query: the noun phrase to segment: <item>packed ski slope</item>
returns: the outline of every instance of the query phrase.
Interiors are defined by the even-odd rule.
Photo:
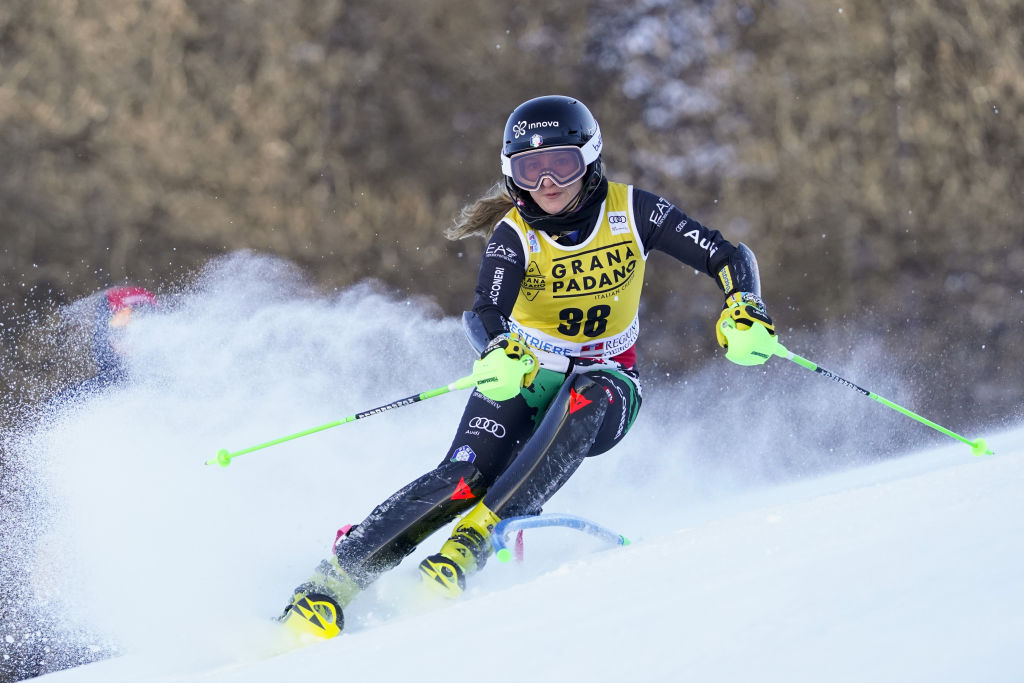
[[[798,681],[1020,681],[1024,676],[1020,647],[1024,624],[1024,559],[1020,491],[1024,484],[1023,431],[995,438],[1000,456],[973,461],[964,449],[934,449],[886,464],[731,498],[726,509],[709,510],[674,532],[643,538],[632,547],[588,555],[575,545],[556,562],[548,555],[527,566],[491,566],[487,582],[464,601],[447,608],[359,626],[342,638],[262,661],[259,648],[248,649],[237,640],[253,624],[240,624],[220,642],[198,644],[206,655],[178,654],[156,642],[148,652],[47,677],[59,682],[177,680],[272,682],[303,680],[407,681],[438,673],[474,669],[488,681]],[[194,615],[194,628],[204,632],[212,603]],[[209,653],[235,646],[222,665]],[[546,547],[543,552],[558,555],[560,548]]]
[[[46,681],[403,681],[429,677],[548,681],[1018,681],[1024,679],[1021,637],[1024,632],[1024,428],[984,435],[998,455],[976,459],[965,446],[936,440],[929,430],[837,386],[779,363],[756,371],[717,360],[709,370],[682,381],[653,376],[640,421],[619,449],[588,462],[547,508],[589,517],[631,538],[632,546],[610,549],[576,532],[553,529],[527,531],[524,564],[491,563],[457,604],[435,604],[418,590],[415,563],[442,541],[440,533],[349,608],[346,634],[296,651],[269,619],[330,546],[337,525],[359,520],[375,503],[439,460],[452,436],[464,396],[446,396],[238,458],[228,470],[202,465],[221,447],[236,450],[436,386],[467,373],[472,357],[455,320],[358,288],[327,299],[306,292],[287,265],[238,255],[213,267],[200,285],[133,329],[136,379],[130,386],[84,403],[21,435],[18,445],[35,492],[18,551],[28,570],[30,598],[66,616],[78,631],[72,637],[117,645],[117,658],[52,674]],[[827,364],[899,401],[898,372],[883,374],[874,358]],[[866,445],[910,430],[922,446],[880,461]]]

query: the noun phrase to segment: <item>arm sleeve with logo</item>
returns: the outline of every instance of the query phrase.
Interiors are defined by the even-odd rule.
[[[683,263],[713,277],[727,295],[734,291],[761,291],[757,271],[746,266],[747,255],[723,237],[719,231],[710,229],[685,214],[673,204],[655,194],[643,190],[633,189],[633,210],[641,240],[647,253],[655,250],[664,252]],[[726,277],[722,276],[722,270],[726,269]]]
[[[509,330],[508,321],[514,307],[525,272],[526,255],[523,251],[522,241],[511,227],[502,223],[495,230],[485,249],[478,276],[473,306],[473,310],[479,317],[489,338],[493,338]]]

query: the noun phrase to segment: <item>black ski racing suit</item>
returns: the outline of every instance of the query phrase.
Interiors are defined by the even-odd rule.
[[[446,455],[435,468],[396,492],[372,511],[336,549],[339,564],[362,588],[397,564],[431,534],[480,500],[500,518],[536,513],[568,479],[586,457],[606,452],[623,438],[640,408],[641,392],[632,349],[612,364],[597,364],[587,359],[571,359],[566,374],[542,370],[532,386],[510,400],[497,402],[475,390],[469,398],[456,434]],[[713,278],[728,265],[735,291],[761,292],[755,259],[746,247],[732,245],[717,231],[706,228],[660,196],[634,188],[632,208],[641,242],[648,253],[656,249]],[[486,253],[502,255],[482,258],[473,309],[489,339],[509,330],[508,322],[520,290],[527,261],[521,241],[511,226],[500,222],[489,241]]]

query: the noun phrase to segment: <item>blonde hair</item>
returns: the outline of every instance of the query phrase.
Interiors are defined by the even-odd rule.
[[[451,240],[463,239],[477,234],[488,241],[498,222],[514,205],[503,180],[497,182],[483,195],[474,202],[463,207],[453,225],[445,231],[445,236]]]

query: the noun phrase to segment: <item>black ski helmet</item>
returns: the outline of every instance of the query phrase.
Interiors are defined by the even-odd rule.
[[[563,213],[569,213],[584,204],[586,200],[597,188],[603,178],[603,167],[601,159],[602,137],[597,121],[583,103],[571,97],[552,95],[534,98],[519,105],[510,115],[505,126],[501,156],[505,186],[520,213],[527,219],[549,216],[534,202],[529,193],[516,185],[509,172],[509,159],[518,153],[547,147],[574,146],[581,148],[587,165],[580,194]]]

